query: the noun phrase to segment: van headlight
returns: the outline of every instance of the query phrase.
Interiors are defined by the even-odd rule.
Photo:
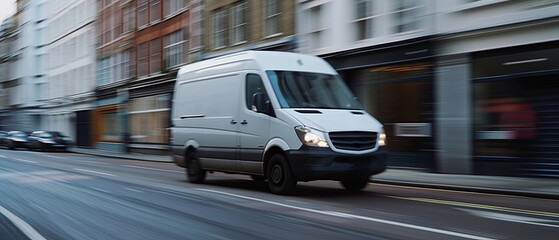
[[[324,148],[329,147],[329,146],[326,140],[325,133],[318,130],[303,126],[297,126],[295,128],[297,135],[303,144],[313,147],[319,147]]]
[[[385,146],[386,144],[386,135],[384,131],[385,130],[382,130],[379,135],[378,141],[378,145],[381,147]]]

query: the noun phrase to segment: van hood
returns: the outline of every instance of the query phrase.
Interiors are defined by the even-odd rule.
[[[362,110],[352,110],[330,109],[282,109],[296,119],[303,125],[325,132],[348,131],[368,131],[379,132],[383,126],[381,123],[366,112]]]

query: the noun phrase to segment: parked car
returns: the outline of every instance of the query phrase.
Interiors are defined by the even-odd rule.
[[[29,137],[29,148],[33,150],[39,150],[43,151],[48,150],[61,150],[65,151],[68,147],[69,143],[66,136],[60,132],[54,131],[34,131]]]
[[[5,146],[5,140],[8,134],[8,132],[4,131],[0,131],[0,146]]]
[[[5,145],[11,150],[18,148],[28,148],[29,144],[28,138],[28,134],[24,132],[20,131],[10,131],[5,139]]]

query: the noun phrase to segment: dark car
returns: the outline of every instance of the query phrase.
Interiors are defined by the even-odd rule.
[[[8,134],[8,132],[4,131],[0,131],[0,146],[6,146],[5,141],[6,138]]]
[[[7,136],[4,140],[5,145],[11,150],[18,148],[28,148],[29,144],[28,138],[28,134],[24,132],[20,131],[10,131]]]
[[[39,150],[43,151],[48,150],[61,150],[65,151],[69,145],[69,141],[67,140],[67,136],[59,132],[55,131],[34,131],[29,137],[29,148],[33,150]]]

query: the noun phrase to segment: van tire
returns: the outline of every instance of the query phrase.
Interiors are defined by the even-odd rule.
[[[270,191],[275,194],[287,195],[293,192],[296,186],[297,182],[294,177],[284,155],[277,153],[272,156],[269,161],[267,168],[267,180]]]
[[[369,176],[361,178],[356,178],[341,180],[340,182],[343,187],[347,190],[350,191],[355,191],[353,192],[359,191],[366,187],[369,181]]]
[[[185,156],[187,163],[186,173],[189,181],[192,183],[202,183],[205,181],[206,175],[206,171],[201,168],[201,165],[199,160],[195,152],[194,151],[190,151]]]

